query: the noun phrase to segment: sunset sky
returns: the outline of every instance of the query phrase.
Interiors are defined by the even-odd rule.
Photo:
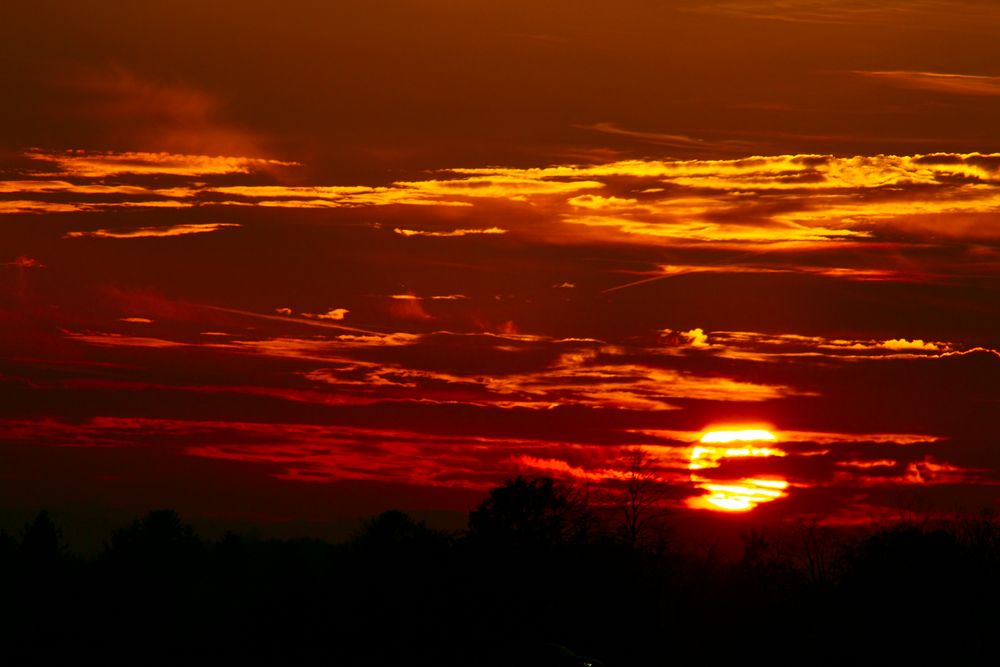
[[[467,511],[492,487],[515,474],[548,475],[598,486],[619,480],[630,451],[646,450],[675,513],[699,517],[730,509],[756,519],[814,516],[830,522],[857,522],[914,509],[949,511],[995,505],[1000,493],[1000,5],[993,0],[637,0],[564,2],[158,0],[154,2],[32,2],[5,6],[0,25],[0,369],[0,510],[12,512],[41,507],[131,513],[170,506],[193,518],[273,523],[347,520],[393,507],[422,513]],[[718,433],[761,430],[745,439]]]

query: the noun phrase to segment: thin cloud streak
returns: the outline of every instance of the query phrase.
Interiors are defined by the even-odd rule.
[[[54,165],[58,173],[77,177],[97,178],[126,175],[160,175],[197,176],[235,174],[246,174],[269,167],[281,167],[298,166],[296,162],[244,157],[142,152],[102,152],[84,151],[48,152],[36,149],[25,154],[31,159]]]
[[[863,77],[882,81],[899,87],[952,94],[979,96],[1000,96],[1000,77],[915,71],[855,71],[854,73]]]
[[[964,32],[983,32],[990,23],[1000,18],[1000,12],[994,7],[975,0],[953,0],[949,2],[938,0],[884,0],[874,3],[869,0],[720,0],[709,2],[691,2],[685,9],[689,11],[712,13],[747,19],[793,23],[845,25],[883,25],[888,24],[923,25],[930,21],[940,29],[949,29]]]
[[[407,237],[417,236],[436,237],[458,237],[472,235],[495,235],[506,234],[508,230],[496,227],[479,229],[456,229],[448,231],[432,231],[395,228],[394,233]]]
[[[63,238],[97,238],[120,239],[153,238],[162,238],[209,233],[231,228],[237,228],[242,225],[235,223],[208,223],[200,224],[192,223],[161,227],[148,227],[109,229],[100,229],[92,231],[70,231]]]

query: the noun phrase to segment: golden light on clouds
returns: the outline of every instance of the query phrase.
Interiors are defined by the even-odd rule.
[[[52,163],[67,175],[82,177],[102,177],[126,174],[142,174],[190,176],[248,173],[268,168],[296,166],[295,162],[236,156],[175,154],[162,152],[105,152],[74,150],[62,152],[45,152],[38,149],[27,152],[27,156],[35,160]]]

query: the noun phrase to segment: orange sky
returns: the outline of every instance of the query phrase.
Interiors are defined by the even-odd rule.
[[[690,513],[704,487],[739,480],[782,480],[782,496],[753,510],[754,516],[858,520],[917,506],[947,511],[995,504],[1000,471],[996,417],[1000,396],[1000,50],[1000,6],[988,1],[725,0],[717,2],[266,2],[50,3],[8,8],[0,30],[0,67],[7,98],[0,115],[0,509],[84,505],[138,511],[165,505],[199,516],[275,521],[344,519],[395,506],[421,511],[466,509],[489,487],[518,472],[610,481],[635,447],[650,452],[673,507]],[[782,456],[726,456],[691,476],[692,446],[708,429],[761,424],[775,432]]]

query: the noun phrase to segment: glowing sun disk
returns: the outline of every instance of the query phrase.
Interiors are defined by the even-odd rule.
[[[719,444],[737,442],[751,442],[768,441],[772,442],[777,439],[771,432],[761,429],[748,429],[744,430],[723,430],[706,432],[699,442],[706,443]]]
[[[700,440],[700,444],[692,448],[689,465],[692,481],[708,494],[688,500],[689,507],[731,512],[742,512],[751,510],[761,503],[772,501],[785,496],[788,482],[782,479],[748,478],[733,480],[712,480],[700,475],[696,471],[719,467],[724,459],[737,458],[785,456],[785,452],[775,447],[756,447],[748,443],[769,442],[777,441],[775,435],[769,431],[761,429],[743,429],[739,430],[718,430],[706,432]],[[717,446],[734,443],[746,444],[736,447]]]

